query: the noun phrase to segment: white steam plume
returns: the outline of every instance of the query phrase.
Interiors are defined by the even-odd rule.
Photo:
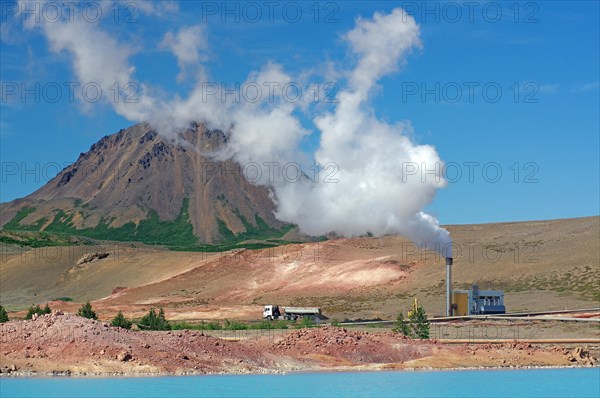
[[[322,181],[316,184],[308,182],[275,186],[279,202],[277,216],[284,220],[297,223],[302,231],[315,236],[333,231],[344,236],[354,236],[370,232],[377,235],[396,233],[406,236],[435,250],[441,250],[450,243],[449,235],[432,216],[423,213],[421,209],[432,201],[436,190],[446,185],[441,175],[441,161],[433,146],[415,145],[407,135],[407,126],[401,123],[390,125],[378,120],[368,106],[369,95],[380,77],[395,70],[412,48],[420,46],[419,30],[414,20],[401,10],[397,9],[387,15],[376,13],[372,20],[358,20],[356,27],[345,36],[352,50],[358,57],[357,65],[350,75],[350,87],[340,92],[338,104],[334,112],[317,117],[314,122],[321,131],[321,144],[314,158],[321,164],[335,164],[339,169],[339,181],[330,183]],[[438,166],[436,175],[411,174],[405,172],[424,165]]]
[[[348,77],[347,86],[340,91],[337,104],[331,112],[318,114],[313,120],[321,134],[319,147],[313,156],[315,160],[326,167],[315,181],[306,177],[290,184],[277,173],[274,180],[266,172],[257,183],[272,186],[277,206],[276,216],[281,220],[297,224],[303,232],[314,235],[334,232],[342,236],[397,234],[404,235],[419,243],[448,255],[450,239],[448,232],[440,227],[436,219],[421,210],[433,200],[436,190],[446,186],[441,174],[442,162],[432,146],[415,144],[409,137],[410,123],[388,124],[378,119],[369,105],[379,79],[395,71],[404,64],[410,51],[421,46],[418,27],[413,18],[399,8],[388,14],[375,13],[372,19],[357,19],[355,28],[343,36],[356,60],[356,66],[346,73]],[[191,66],[196,68],[196,83],[187,97],[166,98],[155,93],[149,85],[141,85],[135,103],[113,102],[114,111],[130,120],[150,122],[161,134],[173,138],[192,121],[201,121],[209,127],[222,129],[230,135],[227,146],[214,156],[221,158],[233,158],[240,163],[256,162],[260,165],[273,162],[281,165],[302,157],[299,147],[300,140],[309,133],[294,112],[305,109],[306,103],[282,100],[281,88],[295,79],[276,63],[268,63],[260,71],[250,73],[246,80],[263,88],[263,83],[277,83],[273,98],[263,95],[256,102],[233,100],[223,101],[218,86],[215,95],[206,96],[207,71],[200,64],[207,46],[204,29],[199,26],[190,26],[165,35],[160,45],[174,53],[180,67],[180,79]],[[135,49],[119,42],[98,25],[79,20],[48,23],[29,18],[24,25],[31,29],[41,29],[55,52],[65,51],[71,55],[74,73],[81,82],[97,82],[106,93],[116,81],[122,88],[134,80],[135,69],[129,60]],[[337,174],[326,182],[325,177],[337,169]],[[432,174],[423,174],[423,168],[436,171]],[[416,168],[422,171],[414,174],[405,172]]]

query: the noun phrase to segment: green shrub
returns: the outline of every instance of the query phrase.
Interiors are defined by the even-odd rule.
[[[186,322],[176,322],[171,325],[171,329],[174,330],[204,330],[198,326],[200,326],[200,324],[193,324]]]
[[[230,321],[226,318],[223,327],[224,330],[246,330],[248,329],[248,325],[244,323],[237,321]]]
[[[260,330],[283,329],[288,329],[290,322],[282,320],[276,321],[271,321],[263,320],[259,322],[242,322],[225,320],[223,324],[216,322],[207,322],[203,321],[200,323],[195,324],[184,322],[180,322],[172,324],[172,330],[182,330],[186,329],[191,330]]]
[[[217,322],[207,322],[203,321],[200,323],[194,324],[186,322],[181,322],[173,323],[171,326],[173,330],[221,330],[222,328],[221,324]]]
[[[412,312],[410,317],[411,323],[415,336],[420,339],[429,339],[430,335],[430,324],[426,313],[423,307],[419,306],[416,310]]]
[[[118,313],[113,319],[111,322],[111,326],[116,327],[120,327],[126,329],[130,329],[133,323],[126,318],[125,318],[122,312],[118,310]]]
[[[59,297],[57,298],[56,298],[52,301],[59,301],[68,302],[72,302],[73,300],[72,298],[68,297]]]
[[[273,329],[288,329],[289,327],[290,322],[288,321],[280,320],[278,321],[270,321],[272,322],[266,321],[269,322],[273,327]]]
[[[4,307],[0,305],[0,323],[4,323],[9,321],[8,315]]]
[[[158,315],[154,308],[151,308],[148,313],[148,314],[143,317],[138,324],[140,329],[149,330],[171,330],[171,326],[169,322],[165,319],[164,310],[160,307],[159,311]]]
[[[313,319],[313,318],[309,316],[310,317],[302,317],[300,321],[295,326],[296,329],[309,328],[316,327],[317,325]]]
[[[406,321],[401,311],[398,316],[393,330],[406,336],[411,338],[426,339],[430,338],[430,324],[425,310],[421,305],[414,310],[410,312],[409,319],[410,320]]]
[[[30,320],[34,314],[41,314],[42,312],[42,308],[38,305],[34,306],[36,307],[32,306],[30,307],[25,317],[26,320]]]
[[[210,322],[206,323],[202,322],[201,326],[203,330],[221,330],[222,328],[221,324],[217,322]]]
[[[97,315],[93,310],[91,305],[89,301],[88,301],[79,309],[77,315],[78,315],[85,318],[98,320]]]
[[[35,314],[39,315],[50,314],[51,310],[48,304],[47,303],[43,309],[38,305],[34,306],[32,306],[29,308],[27,313],[25,319],[28,320],[32,319],[33,315]]]
[[[331,326],[338,327],[342,326],[341,325],[340,321],[338,319],[334,318],[331,321]]]
[[[409,337],[413,337],[412,330],[409,325],[409,323],[405,320],[402,312],[400,312],[398,316],[394,325],[393,331],[398,333],[402,333],[405,336]]]
[[[262,320],[262,321],[248,325],[252,329],[260,330],[265,329],[281,329],[280,325],[281,325],[282,321],[274,321]],[[285,328],[288,326],[284,324]]]
[[[248,329],[255,330],[259,330],[288,329],[291,322],[284,320],[276,320],[272,321],[266,320],[262,320],[258,322],[251,322],[246,324]]]

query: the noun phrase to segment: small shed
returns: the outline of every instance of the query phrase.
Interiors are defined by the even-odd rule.
[[[459,316],[478,315],[487,314],[502,314],[506,312],[504,301],[504,292],[500,290],[480,290],[477,285],[473,285],[470,290],[452,290],[452,316]]]

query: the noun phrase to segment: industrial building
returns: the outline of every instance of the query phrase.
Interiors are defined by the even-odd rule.
[[[504,292],[499,290],[480,290],[477,285],[473,285],[470,290],[452,290],[451,311],[450,316],[462,316],[488,314],[502,314],[506,312],[504,301]]]

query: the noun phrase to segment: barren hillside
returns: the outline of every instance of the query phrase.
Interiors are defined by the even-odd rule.
[[[85,300],[94,300],[101,318],[110,318],[119,308],[131,316],[139,316],[153,306],[164,306],[170,319],[260,318],[261,305],[268,303],[321,306],[330,318],[392,318],[401,307],[407,307],[414,297],[418,297],[431,314],[442,314],[444,305],[444,260],[434,253],[422,251],[412,243],[400,237],[338,239],[317,243],[296,244],[261,250],[238,250],[213,254],[170,251],[145,247],[135,248],[118,245],[103,247],[88,246],[43,248],[3,255],[0,267],[2,286],[0,297],[3,304],[15,309],[61,297],[72,297],[73,303],[55,302],[52,306],[74,311]],[[448,227],[456,242],[454,274],[455,288],[462,288],[476,282],[483,288],[505,289],[508,311],[596,307],[600,304],[600,217],[585,218],[529,222],[452,226]],[[97,252],[109,252],[110,256],[77,265],[84,257]]]

